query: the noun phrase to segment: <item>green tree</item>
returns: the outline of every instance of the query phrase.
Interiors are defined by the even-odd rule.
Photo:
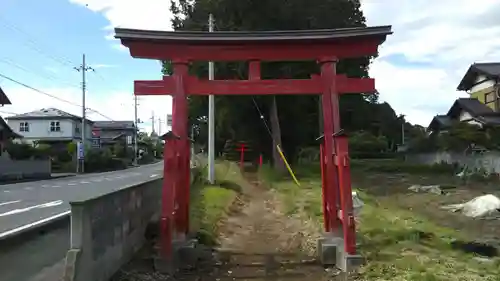
[[[172,1],[171,10],[174,15],[173,26],[175,30],[207,30],[208,13],[214,14],[216,30],[232,31],[241,30],[247,31],[365,27],[365,19],[361,10],[359,0],[344,1],[332,0],[317,0],[312,2],[304,0],[275,0],[271,1],[243,0],[239,1],[229,0],[201,0],[195,1],[181,0],[176,4]],[[262,97],[236,96],[232,97],[220,96],[216,97],[216,149],[220,152],[227,140],[248,140],[255,144],[255,149],[260,150],[268,159],[272,156],[275,144],[280,143],[279,136],[285,141],[282,146],[289,158],[294,159],[294,155],[303,147],[316,145],[315,140],[321,133],[319,126],[321,115],[318,96],[290,96]],[[388,123],[388,119],[397,122],[397,117],[389,105],[377,105],[378,93],[370,95],[343,95],[340,99],[342,127],[348,131],[366,130],[371,132],[377,130],[374,126],[371,113],[377,113],[380,121],[379,128],[380,134],[394,134],[387,141],[393,141],[397,137],[394,130],[390,129],[395,123]],[[277,78],[309,78],[312,73],[318,73],[319,68],[315,62],[267,62],[262,64],[262,75],[264,79]],[[189,100],[189,124],[196,128],[196,139],[199,144],[206,145],[208,100],[206,97],[192,96]],[[215,62],[216,79],[247,79],[247,63],[241,62],[222,63]],[[337,67],[339,73],[344,73],[352,77],[367,77],[371,57],[365,57],[340,61]],[[191,66],[190,73],[203,78],[208,78],[208,67],[206,62],[198,62]],[[172,74],[172,66],[170,62],[163,62],[163,73],[167,75]],[[271,129],[269,133],[264,123]]]

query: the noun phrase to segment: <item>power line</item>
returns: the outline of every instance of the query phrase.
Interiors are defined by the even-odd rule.
[[[31,44],[24,44],[27,46],[37,52],[59,63],[68,66],[70,66],[74,64],[68,59],[64,57],[58,57],[51,54],[42,50],[42,49],[38,47],[39,43],[30,37],[33,37],[30,35],[25,31],[20,28],[9,22],[4,18],[0,16],[0,24],[1,24],[5,27],[19,33],[23,34],[26,38],[25,39]]]
[[[0,72],[0,77],[1,77],[10,81],[17,84],[32,90],[39,93],[50,97],[58,100],[65,103],[75,106],[80,106],[80,105],[75,103],[58,97],[28,85],[24,83],[7,76],[1,73]]]
[[[106,119],[111,120],[109,121],[114,121],[113,119],[103,114],[96,110],[91,108],[87,108],[87,110],[99,115],[105,118]]]
[[[36,92],[55,99],[73,106],[76,106],[81,107],[81,105],[61,98],[38,89],[24,83],[5,75],[1,73],[0,72],[0,77],[1,77],[12,82],[34,91]],[[103,117],[112,121],[113,121],[113,119],[92,108],[86,108],[86,109],[95,113]]]
[[[50,75],[43,75],[38,72],[33,71],[18,64],[9,59],[5,58],[0,58],[0,61],[4,63],[12,66],[24,71],[28,73],[30,73],[45,79],[60,83],[63,83],[69,86],[74,87],[78,87],[75,85],[70,83],[59,79],[54,76]]]

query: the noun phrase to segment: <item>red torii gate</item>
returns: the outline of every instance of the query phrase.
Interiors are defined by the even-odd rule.
[[[117,28],[115,37],[121,40],[122,44],[129,48],[132,57],[150,59],[173,61],[173,75],[156,81],[134,81],[135,95],[173,95],[173,120],[172,129],[174,137],[169,139],[164,151],[165,167],[162,199],[161,230],[162,256],[167,259],[172,256],[172,240],[185,237],[188,231],[190,154],[188,132],[188,112],[187,95],[246,95],[305,94],[322,95],[324,126],[323,154],[324,174],[322,181],[325,229],[326,235],[318,244],[321,259],[327,264],[334,264],[345,269],[350,262],[348,258],[356,256],[355,241],[355,229],[353,215],[347,143],[347,139],[339,135],[340,127],[338,98],[340,94],[357,93],[371,93],[375,91],[374,80],[369,78],[349,78],[336,72],[336,64],[339,59],[359,57],[376,54],[379,46],[391,32],[391,26],[318,30],[250,32],[180,32],[152,31]],[[249,61],[249,80],[201,80],[188,74],[188,65],[195,61]],[[321,75],[312,75],[311,79],[299,79],[261,80],[260,61],[293,61],[316,60],[321,66]]]

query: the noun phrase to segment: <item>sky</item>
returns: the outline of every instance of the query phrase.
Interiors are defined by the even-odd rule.
[[[157,61],[131,58],[126,48],[113,38],[113,27],[161,30],[171,30],[169,0],[47,0],[43,1],[17,0],[0,0],[0,85],[13,103],[0,108],[0,115],[6,117],[43,108],[54,107],[81,116],[82,95],[81,90],[82,73],[75,70],[82,64],[82,57],[85,52],[87,64],[95,70],[87,72],[87,92],[86,97],[87,115],[90,120],[134,120],[133,80],[161,80],[161,64]],[[380,48],[379,57],[370,65],[370,76],[375,78],[381,101],[388,101],[398,114],[404,114],[409,122],[427,126],[434,115],[446,113],[455,99],[467,95],[462,92],[456,92],[456,88],[469,66],[475,62],[500,61],[500,0],[414,0],[410,1],[394,0],[362,0],[362,8],[369,25],[392,25],[394,33]],[[166,115],[171,112],[171,101],[169,97],[140,96],[138,103],[138,118],[144,122],[139,125],[145,131],[152,131],[151,117],[155,115],[155,130],[166,131],[165,124]],[[13,82],[9,78],[29,86],[34,90]]]

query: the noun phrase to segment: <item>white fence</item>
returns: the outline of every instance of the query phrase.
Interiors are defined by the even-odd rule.
[[[412,154],[406,156],[406,160],[413,163],[425,164],[429,165],[442,163],[453,164],[457,164],[461,166],[465,166],[466,164],[469,168],[476,169],[480,169],[490,173],[500,173],[500,153],[496,152],[489,152],[481,154],[471,155],[466,155],[457,153],[441,152],[436,153]]]

